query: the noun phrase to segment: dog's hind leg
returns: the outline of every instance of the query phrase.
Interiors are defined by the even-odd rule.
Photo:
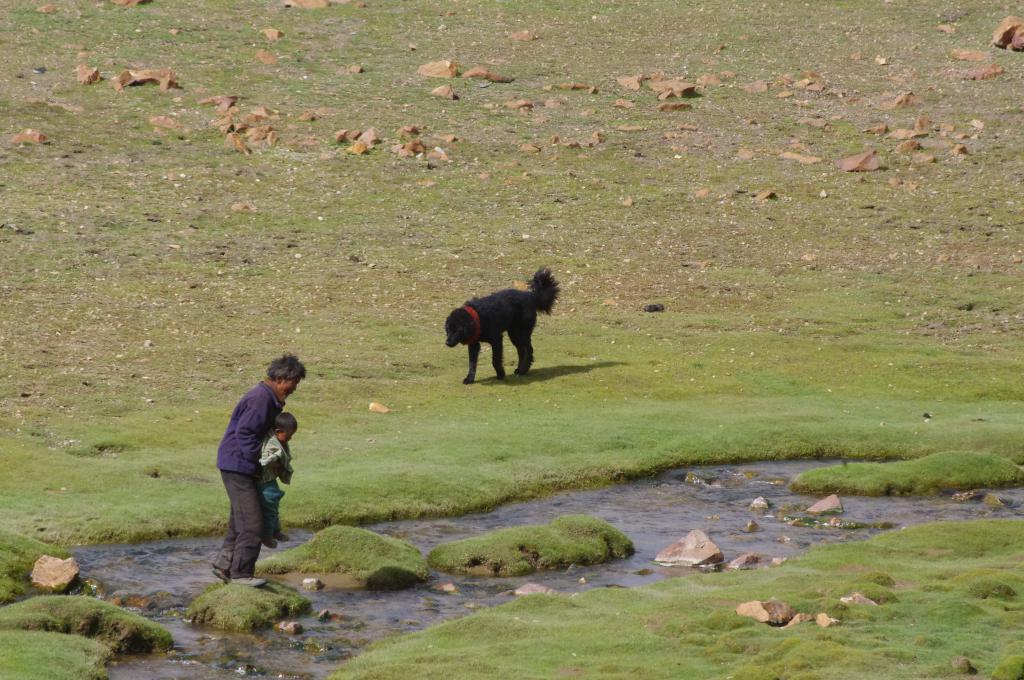
[[[500,380],[504,379],[505,375],[505,371],[503,365],[503,336],[499,335],[496,341],[491,343],[492,351],[492,364],[496,373],[496,377]]]
[[[471,384],[475,381],[475,377],[480,349],[480,342],[470,344],[468,347],[469,359],[469,367],[467,376],[463,379],[463,384]]]
[[[510,338],[516,347],[518,355],[518,362],[517,367],[514,372],[518,375],[524,375],[528,373],[533,361],[533,350],[531,342],[530,335],[521,333],[513,334],[510,331]]]

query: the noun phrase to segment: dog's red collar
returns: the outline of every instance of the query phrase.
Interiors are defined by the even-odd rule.
[[[481,333],[481,322],[478,312],[472,307],[468,305],[464,305],[463,309],[469,314],[473,321],[474,329],[473,333],[471,337],[463,341],[463,344],[470,345],[479,341]]]

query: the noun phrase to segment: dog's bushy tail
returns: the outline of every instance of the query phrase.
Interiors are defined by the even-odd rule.
[[[533,294],[536,308],[540,311],[550,314],[551,309],[557,298],[560,291],[559,285],[549,269],[545,267],[538,270],[534,275],[529,285],[529,287]]]

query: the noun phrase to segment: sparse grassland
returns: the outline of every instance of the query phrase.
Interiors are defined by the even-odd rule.
[[[964,80],[951,48],[984,49],[1004,6],[982,1],[956,14],[936,2],[815,6],[779,0],[753,9],[745,3],[483,3],[338,4],[324,10],[286,9],[271,0],[187,0],[123,7],[83,0],[60,0],[47,15],[31,4],[0,1],[5,67],[0,77],[1,296],[0,456],[15,473],[0,477],[4,528],[63,543],[212,533],[224,528],[226,500],[214,468],[214,450],[233,403],[273,356],[290,349],[307,361],[311,375],[288,405],[300,418],[295,482],[282,506],[286,523],[312,526],[478,510],[562,488],[595,485],[694,462],[808,456],[909,458],[948,449],[988,451],[1022,462],[1019,285],[1022,223],[1014,182],[1022,176],[1020,85],[1024,55],[987,49],[1005,74],[989,81]],[[448,310],[471,296],[509,285],[548,264],[564,284],[563,298],[534,334],[537,360],[531,377],[461,386],[464,350],[444,350],[441,325]],[[264,106],[279,140],[246,156],[226,146],[214,107],[198,102],[216,95],[238,95],[236,123]],[[661,72],[693,81],[715,74],[688,111],[659,112],[654,91],[623,88],[617,77]],[[428,95],[443,80],[416,75],[419,64],[446,58],[516,78],[510,84],[454,79],[458,102]],[[937,162],[921,164],[894,150],[897,141],[862,130],[879,124],[910,129],[923,115],[921,143]],[[182,88],[163,93],[153,84],[114,91],[109,80],[126,68],[173,68]],[[442,146],[449,160],[401,157],[389,151],[403,125],[419,125],[426,149]],[[868,146],[882,151],[882,171],[843,174],[831,162]],[[335,130],[371,127],[386,141],[364,156],[334,142]],[[10,136],[28,127],[44,132],[48,144],[10,145]],[[105,80],[89,86],[75,82],[76,64],[98,67]],[[779,158],[789,148],[825,161],[808,166]],[[909,90],[921,101],[907,108],[884,107]],[[385,416],[366,412],[371,399],[394,409]],[[648,301],[666,305],[664,314],[640,312]],[[269,26],[285,33],[274,43],[259,32]],[[524,43],[508,36],[523,29],[539,37]],[[752,199],[762,188],[776,191],[777,201]],[[767,93],[743,89],[757,79],[770,84]],[[177,129],[150,124],[159,115],[174,119]],[[276,54],[276,65],[256,60],[260,49]],[[949,154],[953,143],[966,144],[968,156]],[[559,88],[581,82],[597,92]]]

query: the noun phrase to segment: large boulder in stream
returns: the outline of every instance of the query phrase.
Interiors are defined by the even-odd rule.
[[[539,569],[556,569],[576,565],[596,564],[630,555],[634,552],[632,541],[615,527],[598,518],[586,515],[568,515],[557,518],[548,525],[530,525],[502,529],[475,537],[439,545],[426,558],[431,566],[446,572],[500,576],[513,576],[529,574]]]
[[[291,573],[314,574],[345,574],[357,583],[373,590],[390,590],[410,587],[427,579],[430,570],[421,553],[415,546],[395,538],[375,533],[361,528],[345,526],[332,526],[319,532],[307,543],[257,562],[256,573],[262,575]]]
[[[76,560],[72,557],[63,559],[49,555],[42,555],[34,564],[30,577],[33,587],[50,591],[54,593],[64,593],[78,578],[80,569]]]
[[[283,618],[296,616],[310,610],[312,603],[297,592],[285,586],[269,581],[265,586],[258,588],[237,584],[215,584],[207,588],[189,607],[186,614],[195,624],[206,625],[223,630],[241,632],[247,632],[268,627]]]
[[[80,636],[94,639],[110,648],[114,653],[146,653],[169,650],[173,643],[170,633],[162,627],[142,617],[95,598],[84,596],[45,595],[31,598],[0,608],[0,630],[25,630],[51,632]]]
[[[662,550],[655,558],[655,562],[668,566],[683,565],[683,566],[702,567],[721,563],[724,559],[724,555],[718,546],[701,530],[692,530],[685,536]]]
[[[24,592],[29,583],[28,576],[35,562],[45,554],[62,558],[70,557],[65,550],[0,529],[0,604],[12,601]]]

